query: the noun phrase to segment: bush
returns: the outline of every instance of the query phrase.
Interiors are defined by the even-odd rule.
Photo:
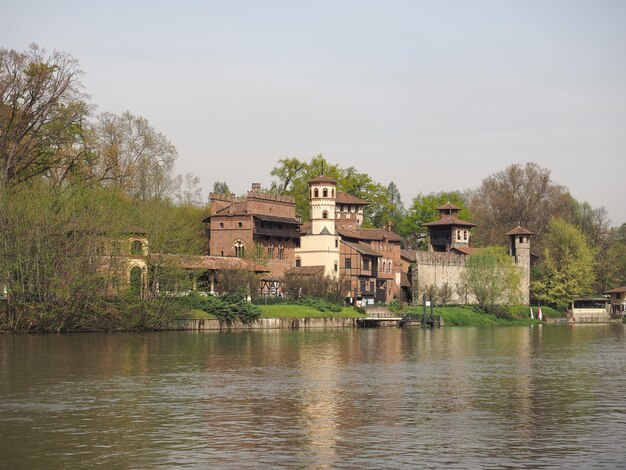
[[[255,305],[244,300],[241,300],[236,297],[231,296],[220,298],[212,296],[203,296],[193,293],[187,296],[179,298],[179,302],[191,309],[198,309],[214,316],[220,320],[230,322],[239,320],[245,323],[255,320],[260,316],[260,309]]]

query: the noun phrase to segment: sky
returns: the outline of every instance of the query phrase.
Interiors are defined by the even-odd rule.
[[[353,166],[382,183],[395,182],[407,207],[415,194],[476,188],[484,178],[514,163],[534,162],[551,170],[553,180],[568,187],[575,199],[606,207],[614,226],[626,222],[626,2],[601,0],[473,1],[191,1],[2,1],[0,20],[0,47],[25,51],[30,43],[70,53],[80,61],[85,88],[98,112],[131,113],[145,117],[176,146],[179,155],[175,171],[199,175],[206,196],[216,181],[225,181],[234,193],[243,193],[254,182],[270,185],[270,172],[280,158],[296,157],[307,161],[318,153],[343,167]]]

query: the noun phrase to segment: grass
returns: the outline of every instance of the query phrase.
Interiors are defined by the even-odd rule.
[[[259,305],[262,318],[319,318],[342,317],[362,317],[363,315],[358,313],[356,310],[350,307],[343,307],[340,312],[323,311],[323,312],[313,307],[306,305],[280,304],[276,304],[274,305]]]
[[[217,318],[215,316],[204,311],[199,309],[187,309],[181,316],[181,318],[188,319],[213,319]]]
[[[515,307],[511,309],[511,318],[500,318],[490,314],[487,314],[476,311],[470,307],[456,306],[450,307],[434,307],[434,315],[439,315],[443,317],[445,325],[462,326],[500,326],[529,325],[539,323],[539,320],[531,320],[529,317],[530,312],[529,307]],[[412,313],[423,314],[422,307],[406,307],[401,311],[404,313]],[[550,309],[548,316],[561,316],[555,310]],[[542,312],[547,313],[542,306]],[[536,309],[532,309],[534,310],[536,315]]]

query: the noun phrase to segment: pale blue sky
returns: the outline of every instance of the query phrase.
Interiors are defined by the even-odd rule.
[[[366,1],[146,2],[35,1],[3,2],[0,18],[0,46],[24,50],[30,42],[71,53],[81,61],[86,89],[99,110],[121,113],[127,110],[145,117],[175,144],[179,152],[177,171],[198,174],[207,193],[214,181],[226,181],[234,192],[244,192],[253,180],[269,185],[271,169],[279,158],[295,156],[306,160],[319,153],[344,166],[354,166],[384,183],[395,181],[407,205],[416,193],[476,187],[484,177],[513,163],[533,161],[552,170],[554,180],[569,187],[575,198],[606,207],[614,224],[626,222],[626,1]]]

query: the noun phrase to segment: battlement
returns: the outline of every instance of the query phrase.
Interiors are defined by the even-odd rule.
[[[448,252],[438,252],[416,251],[416,261],[417,265],[453,266],[465,266],[467,258],[467,256]]]
[[[247,198],[266,201],[279,202],[290,204],[295,204],[295,198],[290,196],[280,195],[275,194],[261,191],[257,190],[251,190],[247,192]]]

